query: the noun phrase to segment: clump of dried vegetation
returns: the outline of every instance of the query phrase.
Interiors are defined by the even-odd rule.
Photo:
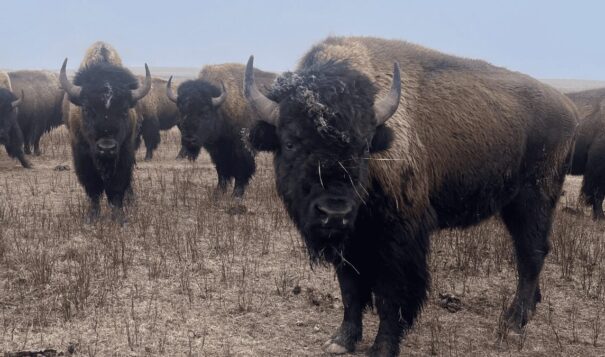
[[[128,208],[129,223],[122,229],[106,217],[94,225],[81,224],[86,199],[72,171],[54,168],[71,163],[66,130],[58,129],[43,138],[44,156],[32,160],[36,168],[28,172],[2,154],[0,160],[0,351],[41,350],[49,348],[85,356],[160,355],[215,356],[310,356],[320,354],[320,346],[339,325],[342,312],[339,290],[332,270],[322,267],[311,268],[296,229],[291,225],[275,192],[270,156],[258,156],[259,170],[245,197],[246,213],[233,215],[231,199],[212,195],[216,180],[214,170],[207,155],[194,163],[173,160],[178,150],[177,132],[163,133],[163,143],[152,163],[140,160],[135,173],[136,204]],[[502,312],[512,297],[515,289],[514,257],[508,235],[496,218],[466,231],[446,231],[434,236],[430,263],[433,274],[431,298],[414,330],[408,335],[403,351],[406,355],[471,356],[519,355],[605,356],[605,224],[592,223],[588,214],[575,206],[579,178],[569,178],[561,204],[553,227],[552,248],[541,281],[543,301],[522,336],[499,329]],[[365,336],[357,354],[363,355],[375,334],[377,318],[371,311],[365,317]],[[459,303],[456,309],[443,309],[439,294],[454,295]]]

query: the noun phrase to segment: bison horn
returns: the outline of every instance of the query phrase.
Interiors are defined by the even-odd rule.
[[[172,89],[171,84],[172,79],[173,77],[171,75],[167,83],[166,92],[167,96],[172,102],[177,103],[178,97],[174,92]]]
[[[66,72],[66,67],[68,59],[66,58],[63,63],[60,73],[60,83],[61,87],[68,95],[72,100],[78,100],[80,96],[82,88],[73,84],[68,80]]]
[[[260,119],[272,125],[277,126],[279,115],[279,104],[271,100],[261,93],[255,83],[254,76],[254,70],[253,66],[254,56],[250,56],[246,68],[244,82],[244,95],[250,104],[260,117]]]
[[[21,90],[21,97],[12,102],[11,101],[11,106],[13,109],[18,107],[21,103],[24,97],[24,92],[25,91]]]
[[[212,103],[215,108],[220,106],[225,100],[227,96],[227,92],[226,90],[223,82],[221,82],[221,93],[219,97],[216,97],[212,98]]]
[[[384,97],[375,102],[374,107],[375,117],[377,122],[377,126],[385,123],[396,111],[398,107],[401,94],[401,86],[400,71],[399,64],[395,61],[393,71],[393,77],[391,87],[389,93]]]
[[[146,73],[145,80],[143,84],[143,85],[136,89],[131,91],[133,100],[136,101],[140,100],[148,94],[151,88],[152,82],[151,75],[148,67],[146,63],[145,65],[145,69]]]

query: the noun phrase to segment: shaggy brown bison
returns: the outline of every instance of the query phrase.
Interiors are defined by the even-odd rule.
[[[37,156],[41,154],[40,145],[40,140],[43,134],[62,124],[64,120],[63,100],[64,94],[59,85],[59,80],[57,75],[53,73],[44,71],[33,71],[25,70],[23,71],[16,71],[8,73],[13,92],[24,94],[23,100],[18,110],[18,116],[17,120],[23,135],[24,145],[24,150],[26,154],[31,154],[33,149],[33,153]]]
[[[137,150],[140,145],[142,136],[146,149],[145,161],[153,159],[153,153],[160,143],[161,139],[160,134],[160,130],[168,130],[177,125],[179,112],[177,107],[166,95],[166,91],[167,81],[159,78],[153,78],[151,92],[137,103],[135,109],[140,121],[140,129],[137,134],[136,145]]]
[[[23,101],[23,93],[19,98],[13,93],[9,75],[5,72],[0,72],[0,144],[4,145],[9,157],[18,159],[24,168],[31,168],[31,165],[25,157],[23,150],[24,142],[23,135],[18,120],[19,107]]]
[[[100,196],[104,191],[112,208],[112,217],[121,223],[125,220],[123,209],[123,200],[126,192],[131,190],[132,169],[135,161],[134,150],[134,143],[137,118],[134,110],[135,104],[151,90],[151,76],[146,64],[146,76],[143,84],[139,85],[137,78],[128,70],[123,67],[118,54],[109,44],[98,42],[90,47],[72,83],[67,77],[66,72],[67,58],[63,64],[60,74],[60,83],[73,105],[68,118],[74,164],[76,173],[90,200],[88,220],[93,222],[98,217]]]
[[[605,161],[603,157],[605,153],[605,102],[605,88],[566,94],[576,105],[581,119],[573,152],[571,170],[571,175],[584,175],[581,190],[581,196],[583,201],[592,207],[594,219],[605,219],[602,205],[605,197]]]
[[[302,59],[296,71],[281,75],[267,97],[258,91],[255,83],[251,57],[246,70],[244,94],[263,120],[251,129],[250,140],[254,148],[273,152],[277,188],[290,216],[301,232],[312,260],[330,262],[335,266],[345,310],[341,326],[323,348],[330,353],[353,351],[362,334],[362,311],[374,301],[380,321],[375,341],[369,352],[371,356],[398,356],[400,340],[412,326],[426,299],[430,281],[427,263],[430,233],[440,229],[467,227],[499,214],[514,241],[519,276],[516,295],[506,314],[507,323],[517,331],[524,326],[541,298],[538,282],[544,259],[549,250],[549,234],[553,214],[566,172],[566,155],[572,143],[576,119],[572,103],[557,91],[527,76],[479,61],[450,56],[410,43],[372,38],[329,38],[311,49]]]
[[[240,198],[245,194],[245,189],[256,168],[253,153],[246,147],[242,138],[245,133],[257,119],[256,113],[250,107],[244,97],[242,87],[245,66],[238,64],[207,65],[201,70],[198,79],[186,81],[180,85],[176,94],[171,90],[170,79],[167,88],[167,96],[176,103],[181,115],[180,129],[181,129],[183,152],[190,160],[195,160],[199,154],[202,147],[208,151],[217,171],[218,179],[217,191],[222,193],[226,192],[229,182],[234,179],[233,197]],[[256,74],[260,83],[266,87],[271,85],[276,75],[272,73],[257,70]]]

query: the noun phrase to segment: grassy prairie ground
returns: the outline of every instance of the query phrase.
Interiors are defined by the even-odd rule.
[[[258,171],[245,197],[246,213],[233,215],[231,199],[213,197],[216,176],[208,156],[203,154],[197,162],[176,161],[178,132],[172,131],[162,134],[163,141],[152,162],[144,162],[141,149],[135,174],[136,204],[128,209],[129,224],[121,229],[105,217],[96,225],[83,225],[82,218],[86,205],[85,196],[72,170],[60,170],[62,165],[72,166],[67,131],[61,127],[43,138],[43,156],[31,159],[36,169],[24,170],[2,152],[0,156],[0,352],[52,349],[82,356],[321,356],[321,345],[339,325],[343,309],[334,272],[326,267],[310,267],[298,233],[289,221],[275,192],[270,155],[258,156]],[[515,290],[514,260],[508,236],[496,218],[466,231],[452,230],[433,235],[430,265],[433,273],[432,293],[420,320],[404,342],[402,356],[605,356],[605,224],[592,223],[589,212],[576,204],[580,180],[569,176],[553,228],[551,252],[542,276],[543,301],[523,335],[497,336],[500,317]],[[377,328],[377,316],[371,311],[366,314],[364,338],[355,355],[364,355]],[[453,313],[442,307],[439,295],[450,293],[460,299],[460,311]]]

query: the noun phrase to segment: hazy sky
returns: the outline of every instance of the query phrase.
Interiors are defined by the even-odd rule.
[[[481,59],[540,78],[605,79],[605,1],[516,0],[500,1],[479,0],[475,1],[375,1],[341,0],[199,1],[188,0],[140,1],[114,0],[95,1],[87,0],[3,0],[0,16],[0,37],[4,47],[0,52],[0,68],[41,68],[58,69],[64,57],[70,57],[70,67],[76,67],[87,47],[94,41],[102,39],[114,45],[128,66],[140,66],[146,61],[150,66],[199,67],[205,64],[228,62],[245,62],[249,54],[255,54],[257,66],[264,69],[284,70],[293,68],[299,58],[312,44],[330,35],[367,35],[406,40],[449,53]]]

